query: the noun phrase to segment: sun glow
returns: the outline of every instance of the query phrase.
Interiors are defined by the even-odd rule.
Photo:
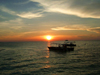
[[[49,35],[47,35],[43,37],[47,40],[49,40],[53,39],[53,36]]]
[[[47,40],[51,40],[52,38],[53,37],[49,35],[47,36],[46,37]]]

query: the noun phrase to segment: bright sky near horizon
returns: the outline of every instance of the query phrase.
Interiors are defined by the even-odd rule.
[[[42,36],[50,35],[54,37],[52,40],[90,40],[100,40],[100,0],[0,0],[0,41],[43,41],[46,39]]]

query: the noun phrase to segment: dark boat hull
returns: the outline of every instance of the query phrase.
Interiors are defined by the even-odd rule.
[[[73,48],[68,48],[56,47],[48,47],[50,51],[66,51],[64,52],[69,51],[73,51],[75,49]]]

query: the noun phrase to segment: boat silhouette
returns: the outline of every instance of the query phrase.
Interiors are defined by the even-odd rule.
[[[77,45],[71,42],[65,42],[69,40],[64,40],[66,41],[62,44],[56,43],[50,43],[52,44],[48,47],[50,51],[59,51],[64,52],[69,51],[73,51],[75,46]],[[52,45],[52,46],[51,47],[51,45]]]

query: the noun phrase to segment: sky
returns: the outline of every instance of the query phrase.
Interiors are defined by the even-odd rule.
[[[0,40],[1,42],[10,41],[43,41],[47,40],[44,37],[44,36],[49,35],[53,36],[53,39],[51,40],[100,40],[100,0],[0,0]]]

